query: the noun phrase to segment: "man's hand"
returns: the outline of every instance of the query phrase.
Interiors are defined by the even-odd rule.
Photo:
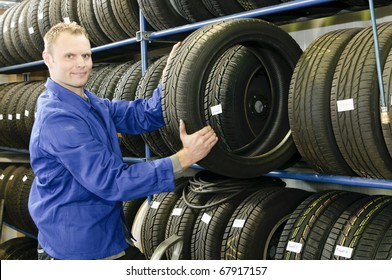
[[[211,150],[213,146],[217,143],[218,139],[216,135],[210,126],[206,126],[192,134],[187,134],[184,121],[180,119],[180,124],[179,128],[180,132],[180,138],[184,147],[177,153],[181,165],[184,170],[188,168],[193,164],[204,158]]]

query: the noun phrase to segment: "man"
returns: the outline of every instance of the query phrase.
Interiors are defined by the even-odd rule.
[[[184,147],[173,156],[152,161],[128,165],[123,163],[118,139],[117,132],[138,134],[158,129],[164,125],[161,104],[161,86],[155,90],[152,98],[132,101],[112,101],[101,99],[83,88],[91,72],[92,67],[91,48],[86,31],[75,23],[59,23],[50,29],[44,38],[45,46],[43,58],[49,70],[50,77],[46,83],[47,90],[38,98],[37,116],[33,128],[30,141],[30,162],[36,176],[32,186],[29,201],[29,211],[38,228],[39,259],[101,259],[140,258],[140,251],[126,242],[127,234],[124,228],[122,202],[160,192],[171,192],[174,188],[174,178],[180,176],[181,172],[206,156],[217,141],[217,137],[210,127],[205,127],[195,133],[187,135],[184,122],[180,121],[180,137]],[[176,44],[169,56],[169,60],[180,45]]]

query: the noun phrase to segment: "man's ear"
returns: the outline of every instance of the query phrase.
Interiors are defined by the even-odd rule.
[[[45,49],[42,54],[43,59],[45,64],[48,66],[50,57],[49,58],[49,54]]]

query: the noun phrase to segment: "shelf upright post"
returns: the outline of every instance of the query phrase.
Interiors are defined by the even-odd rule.
[[[377,27],[376,19],[373,0],[369,0],[369,9],[371,17],[372,27],[374,42],[375,53],[377,73],[378,79],[380,98],[381,121],[381,122],[386,124],[390,123],[390,117],[388,113],[388,109],[387,100],[386,94],[383,82],[383,76],[381,63],[380,56],[379,43]]]
[[[140,43],[141,55],[142,73],[142,77],[144,75],[148,67],[148,52],[147,43],[148,36],[146,30],[146,20],[141,9],[139,7],[139,16],[140,28],[139,33],[138,31],[136,35],[137,41],[141,42]],[[145,161],[147,161],[151,159],[151,151],[147,144],[145,144]],[[148,196],[148,204],[150,205],[153,198],[152,194],[151,196]]]

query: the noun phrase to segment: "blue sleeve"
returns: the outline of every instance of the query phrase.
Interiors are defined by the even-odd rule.
[[[145,99],[137,99],[132,101],[116,100],[111,101],[107,100],[106,101],[110,111],[111,117],[115,125],[118,132],[130,134],[140,134],[157,130],[165,125],[163,117],[161,100],[162,90],[160,83],[156,89],[155,89],[151,98]]]
[[[109,150],[108,147],[93,137],[87,124],[83,119],[78,116],[62,112],[51,114],[45,121],[40,130],[39,143],[39,147],[47,153],[56,158],[73,177],[81,185],[98,196],[107,200],[118,201],[130,200],[139,197],[144,197],[155,193],[172,191],[174,188],[174,178],[173,169],[170,158],[163,158],[149,162],[137,163],[129,166],[123,163],[122,158]]]

